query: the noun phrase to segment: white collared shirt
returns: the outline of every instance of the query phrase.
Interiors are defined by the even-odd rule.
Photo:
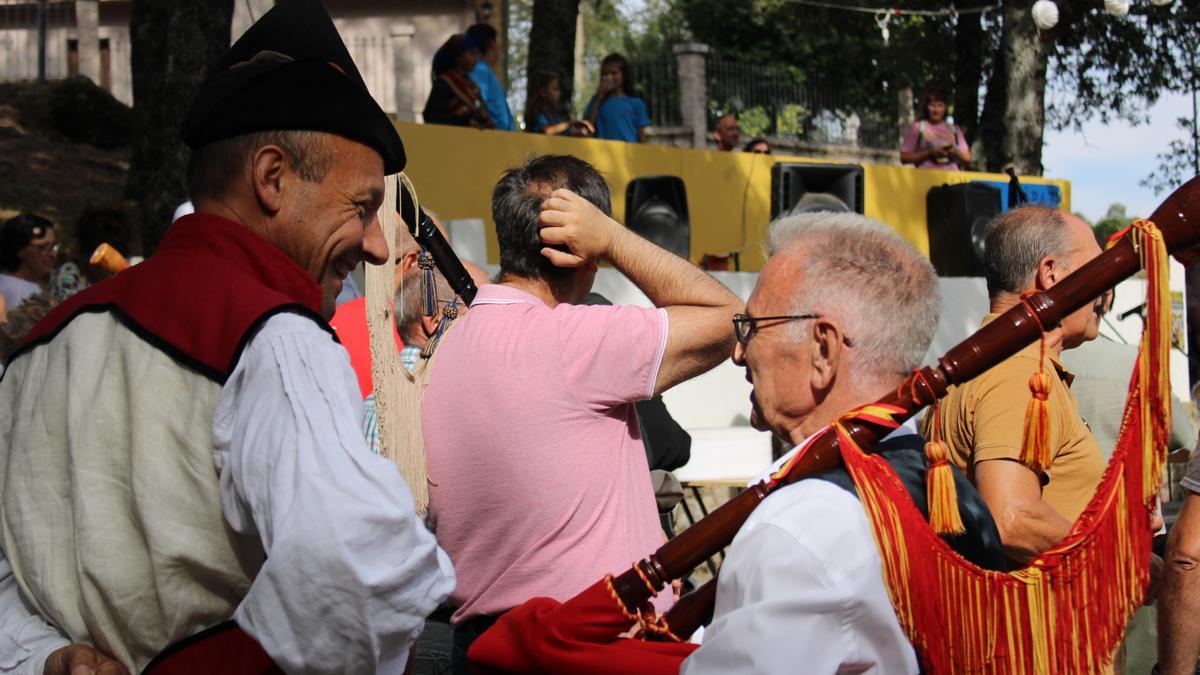
[[[898,622],[883,581],[881,562],[863,506],[853,494],[824,480],[804,480],[779,489],[754,510],[733,541],[720,572],[714,618],[704,634],[701,646],[682,666],[681,675],[773,673],[917,673],[916,655]],[[787,454],[754,482],[768,476],[791,457]],[[901,427],[886,438],[912,433],[913,426]]]

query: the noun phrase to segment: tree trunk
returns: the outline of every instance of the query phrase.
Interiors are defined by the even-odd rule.
[[[982,82],[984,39],[981,13],[963,13],[958,15],[955,31],[955,56],[954,119],[956,125],[961,129],[969,142],[974,142],[979,124],[979,93]]]
[[[570,102],[573,96],[576,25],[578,13],[578,0],[533,0],[531,25],[528,47],[527,81],[532,81],[533,74],[540,69],[558,74],[562,100]]]
[[[1007,90],[1003,117],[1004,133],[1001,148],[1004,164],[1014,164],[1019,174],[1042,175],[1042,152],[1045,115],[1044,105],[1048,52],[1047,43],[1041,40],[1033,20],[1031,11],[1033,0],[1004,0],[1004,35],[1001,50],[1001,58],[1005,63]]]
[[[972,140],[971,149],[974,165],[979,171],[1000,172],[1004,162],[1002,147],[1006,129],[1003,116],[1006,103],[1007,82],[1005,62],[997,53],[992,60],[992,69],[989,75],[983,110],[980,114],[975,136]]]
[[[162,0],[133,0],[130,18],[132,79],[135,117],[139,131],[132,149],[126,196],[137,201],[141,218],[143,254],[150,255],[168,226],[175,208],[187,198],[184,183],[189,151],[180,138],[180,126],[195,94],[211,69],[229,48],[233,0],[190,0],[186,2],[166,2]]]

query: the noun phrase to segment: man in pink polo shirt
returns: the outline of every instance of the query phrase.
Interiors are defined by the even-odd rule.
[[[443,338],[422,405],[430,484],[430,519],[438,539],[454,563],[460,583],[451,599],[459,606],[453,618],[455,672],[468,672],[465,655],[471,641],[505,611],[535,596],[568,599],[608,572],[619,573],[663,543],[634,404],[714,367],[730,353],[733,339],[728,323],[741,304],[738,298],[697,267],[643,239],[611,219],[609,188],[594,167],[571,156],[540,156],[506,173],[493,193],[493,212],[500,248],[500,283],[481,287],[469,313]],[[625,274],[658,308],[578,305],[590,290],[602,258]],[[664,596],[660,610],[672,601]]]

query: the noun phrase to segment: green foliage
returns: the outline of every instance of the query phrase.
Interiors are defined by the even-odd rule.
[[[1194,120],[1181,116],[1177,121],[1177,127],[1186,132],[1189,139],[1174,139],[1169,142],[1166,152],[1157,154],[1159,165],[1154,171],[1139,182],[1141,186],[1151,189],[1157,194],[1174,190],[1192,177],[1200,174],[1200,138],[1195,135]]]
[[[711,45],[715,58],[751,64],[769,65],[786,69],[801,81],[816,80],[831,83],[846,108],[875,112],[894,120],[897,88],[909,86],[918,90],[930,84],[950,85],[953,74],[953,21],[948,17],[891,16],[887,24],[889,39],[886,45],[874,15],[808,6],[782,0],[753,0],[749,2],[729,2],[725,0],[676,0],[697,40]],[[908,9],[944,9],[947,3],[940,0],[917,0],[903,3]]]
[[[1200,32],[1200,3],[1196,0],[1177,0],[1168,6],[1156,6],[1146,2],[1133,2],[1128,17],[1118,19],[1108,14],[1099,2],[1060,2],[1060,23],[1047,37],[1052,39],[1050,95],[1046,111],[1047,123],[1056,128],[1080,128],[1084,121],[1094,118],[1106,123],[1117,118],[1137,123],[1146,121],[1145,110],[1163,91],[1187,91],[1196,78],[1197,66],[1192,54]]]
[[[1127,215],[1127,208],[1122,203],[1113,203],[1109,207],[1104,218],[1092,225],[1093,231],[1100,246],[1104,246],[1112,235],[1130,225],[1133,219]]]
[[[523,124],[523,115],[526,99],[528,48],[532,17],[532,0],[508,0],[508,29],[506,39],[506,70],[508,87],[507,96],[509,107],[517,118],[519,129]]]

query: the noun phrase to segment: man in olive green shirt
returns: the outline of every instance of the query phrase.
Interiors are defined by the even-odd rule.
[[[1029,379],[1039,368],[1039,345],[1037,341],[972,381],[950,389],[939,415],[941,436],[949,447],[951,460],[973,480],[992,512],[1006,550],[1015,560],[1028,560],[1065,538],[1099,485],[1105,466],[1099,446],[1079,414],[1079,405],[1069,389],[1073,377],[1061,364],[1058,354],[1096,338],[1104,303],[1099,299],[1064,318],[1060,325],[1048,333],[1044,367],[1053,382],[1048,401],[1056,443],[1050,467],[1043,476],[1020,462],[1026,408],[1031,398]],[[1026,206],[1006,212],[994,225],[988,237],[984,254],[991,313],[984,322],[1018,304],[1023,291],[1046,291],[1101,252],[1090,227],[1075,216],[1040,206]],[[926,420],[925,437],[932,437],[933,415]]]

